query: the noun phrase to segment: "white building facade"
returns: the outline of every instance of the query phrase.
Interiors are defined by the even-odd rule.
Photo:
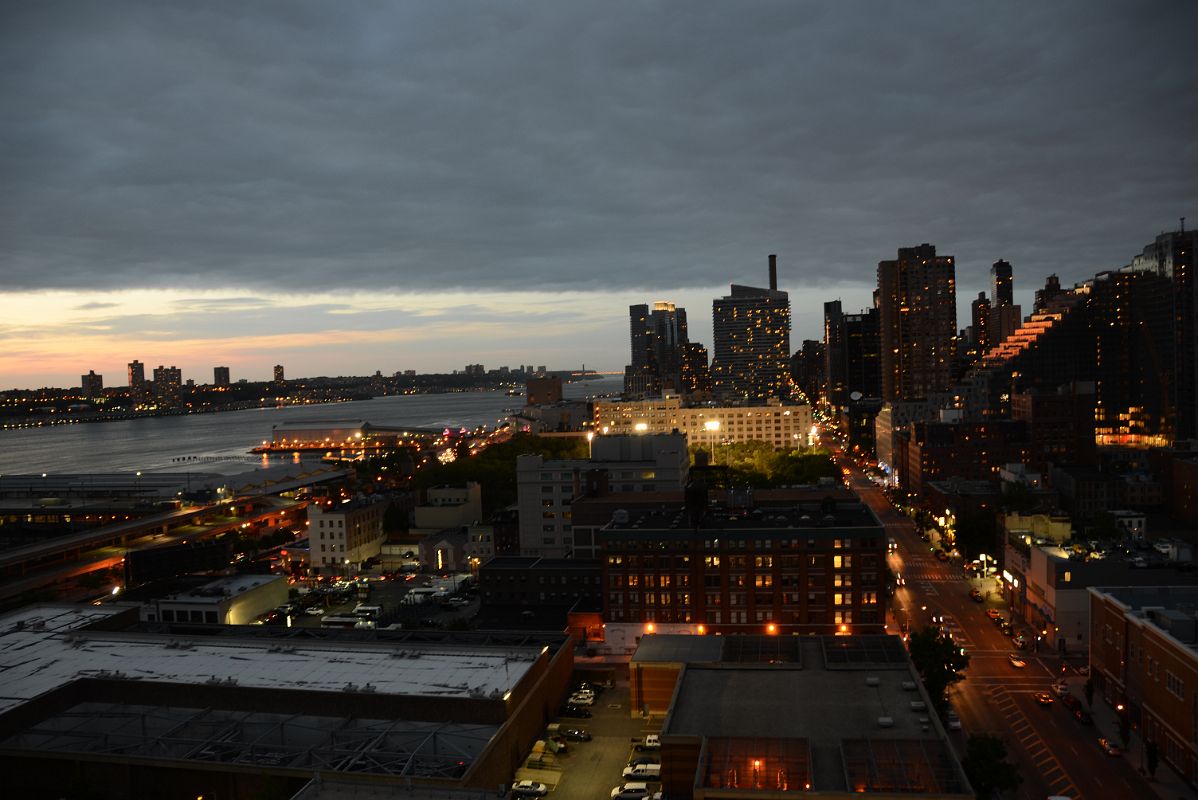
[[[595,401],[594,406],[594,429],[597,434],[662,434],[676,431],[685,435],[690,444],[704,446],[710,449],[718,445],[756,441],[768,442],[776,449],[804,448],[811,445],[812,415],[808,405],[782,405],[778,400],[754,406],[706,406],[684,407],[678,396],[667,396],[660,399],[633,401]]]
[[[383,540],[383,517],[387,504],[382,498],[360,498],[329,506],[314,503],[308,507],[308,527],[311,567],[320,567],[322,574],[355,572],[364,561],[380,554]]]

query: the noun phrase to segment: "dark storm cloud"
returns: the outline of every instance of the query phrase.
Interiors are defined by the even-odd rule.
[[[1189,37],[1197,17],[1194,4],[1007,3],[476,3],[6,3],[0,14],[0,236],[7,289],[246,286],[285,293],[341,289],[664,289],[764,280],[765,253],[780,252],[785,289],[872,280],[876,263],[901,246],[932,240],[978,277],[999,256],[1014,262],[1025,287],[1054,270],[1069,282],[1119,264],[1187,209],[1198,169],[1196,72]]]

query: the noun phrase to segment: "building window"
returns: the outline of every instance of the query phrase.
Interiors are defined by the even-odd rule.
[[[1180,700],[1184,700],[1184,695],[1185,689],[1183,680],[1170,671],[1166,670],[1166,687],[1168,691]]]

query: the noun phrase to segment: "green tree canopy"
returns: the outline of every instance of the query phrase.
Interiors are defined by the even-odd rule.
[[[540,437],[519,432],[506,442],[491,445],[472,456],[459,458],[447,464],[435,463],[427,465],[417,470],[413,484],[418,489],[444,484],[463,484],[470,481],[480,483],[484,516],[497,510],[515,502],[517,489],[516,458],[525,454],[539,454],[547,459],[585,459],[588,455],[588,442],[581,438]]]
[[[949,638],[943,635],[938,627],[928,626],[910,634],[908,644],[911,658],[937,711],[942,712],[945,707],[944,693],[950,686],[963,679],[962,671],[969,666],[970,656]]]
[[[820,449],[796,450],[777,450],[770,444],[760,440],[716,446],[709,453],[709,464],[724,468],[729,485],[742,486],[746,485],[758,488],[773,488],[781,486],[818,483],[819,478],[830,477],[839,479],[840,472],[827,451]],[[693,445],[690,449],[693,464],[698,449],[708,452],[709,448]]]
[[[984,800],[991,798],[996,791],[1005,792],[1017,788],[1022,781],[1022,777],[1014,765],[1007,761],[1007,749],[1005,743],[997,736],[984,734],[970,736],[967,742],[965,757],[962,761],[962,766],[978,798]]]

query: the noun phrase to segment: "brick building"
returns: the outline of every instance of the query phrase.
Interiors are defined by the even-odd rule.
[[[1170,764],[1193,785],[1198,775],[1198,661],[1198,587],[1155,586],[1090,588],[1090,658],[1096,698],[1101,697],[1113,707],[1123,704],[1132,724],[1138,726],[1145,742],[1156,742],[1161,760]]]
[[[886,570],[884,529],[870,510],[848,492],[793,491],[790,497],[755,497],[752,492],[733,493],[723,502],[709,503],[705,489],[690,488],[686,504],[660,505],[651,510],[616,510],[610,523],[599,532],[602,561],[603,606],[608,649],[625,651],[642,632],[741,633],[879,633],[883,632]]]

